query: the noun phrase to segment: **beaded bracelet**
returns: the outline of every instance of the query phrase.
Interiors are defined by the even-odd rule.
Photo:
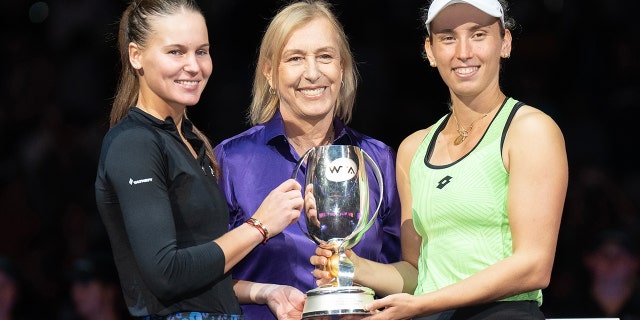
[[[256,228],[262,234],[263,238],[262,244],[266,244],[267,241],[269,237],[269,233],[265,225],[257,219],[255,218],[251,218],[246,221],[246,223]]]

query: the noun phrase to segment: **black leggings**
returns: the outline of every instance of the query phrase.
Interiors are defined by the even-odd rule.
[[[474,306],[460,308],[443,312],[426,317],[414,318],[414,320],[511,320],[515,319],[522,320],[544,320],[545,316],[539,308],[536,301],[505,301],[503,302],[496,302]]]

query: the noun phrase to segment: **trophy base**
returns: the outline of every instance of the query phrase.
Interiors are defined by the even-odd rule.
[[[374,291],[366,287],[356,285],[354,286],[340,286],[320,287],[307,291],[307,298],[303,310],[302,319],[319,320],[356,319],[360,319],[372,314],[363,309],[364,305],[372,301],[374,296]]]

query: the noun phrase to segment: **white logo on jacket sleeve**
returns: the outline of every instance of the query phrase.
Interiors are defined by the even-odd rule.
[[[153,178],[148,178],[136,180],[134,180],[131,178],[130,177],[129,184],[132,185],[136,185],[141,183],[145,183],[152,182],[153,180]]]

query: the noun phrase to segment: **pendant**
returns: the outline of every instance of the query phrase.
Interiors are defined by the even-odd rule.
[[[465,136],[461,135],[459,135],[454,141],[454,145],[456,145],[456,146],[460,144],[465,140]]]
[[[459,135],[454,141],[454,145],[456,145],[456,146],[462,143],[466,138],[468,134],[468,132],[467,131],[459,130]]]

